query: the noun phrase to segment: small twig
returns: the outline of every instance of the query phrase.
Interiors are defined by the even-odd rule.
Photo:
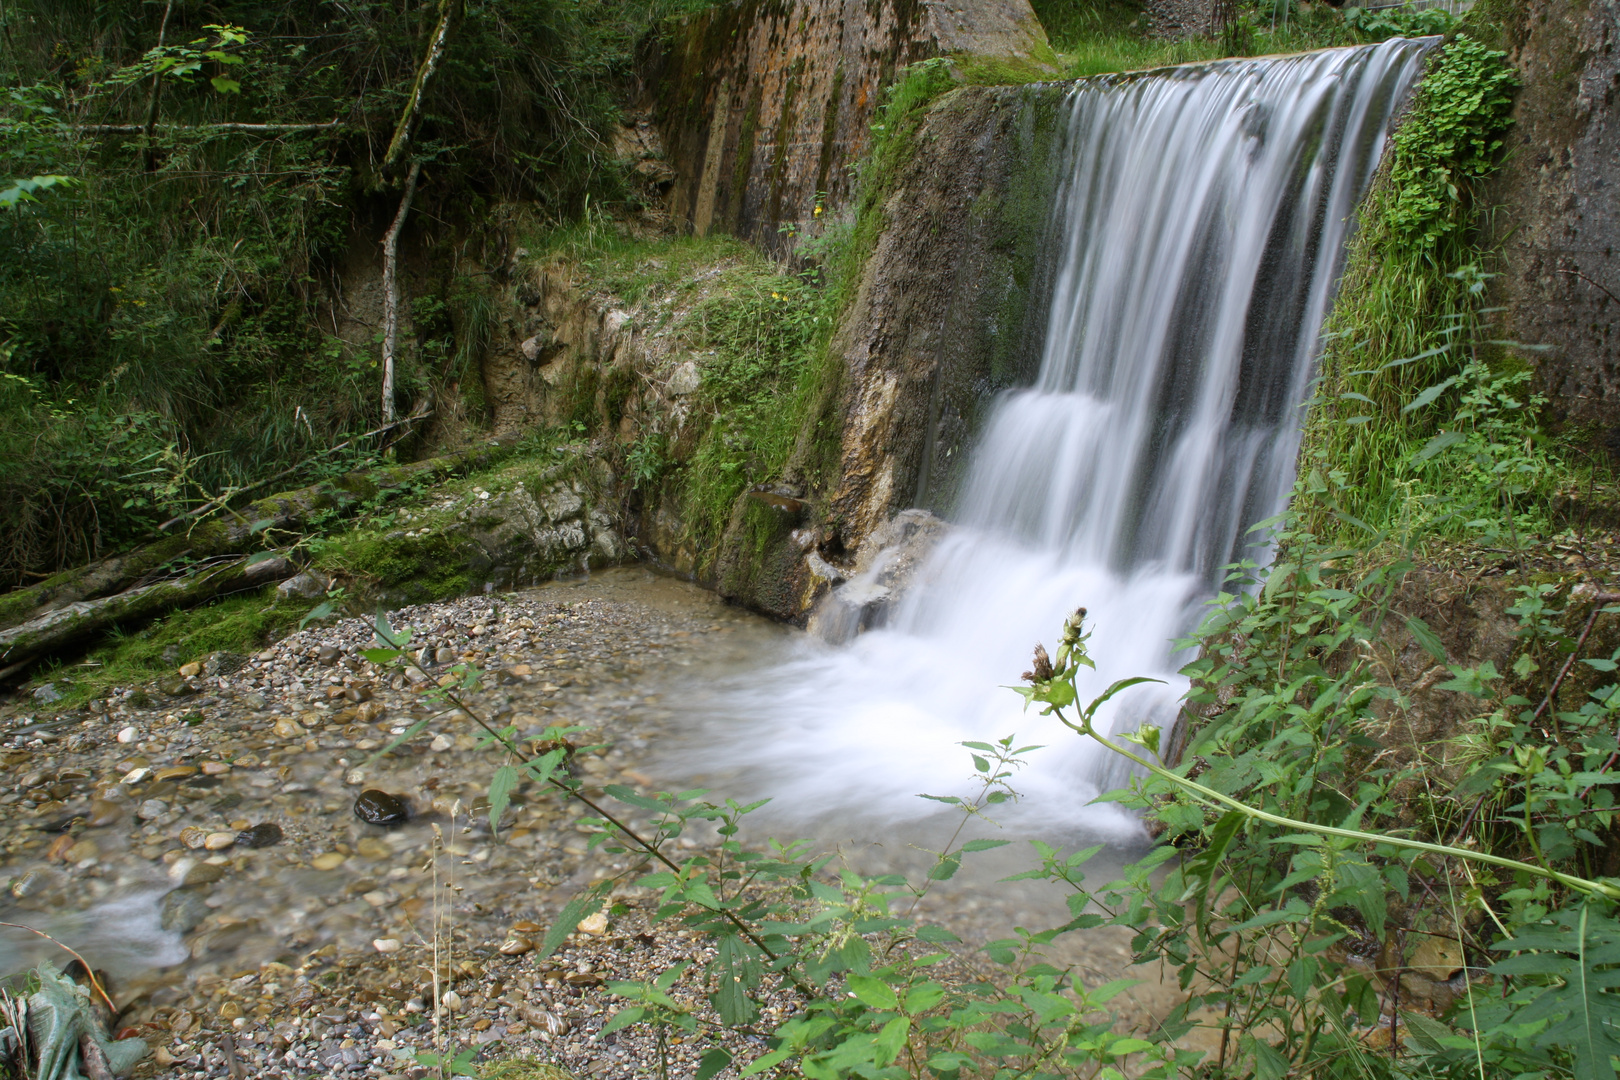
[[[1592,285],[1602,291],[1612,299],[1620,303],[1620,297],[1603,285],[1578,270],[1570,269],[1561,269],[1557,272],[1574,276]]]
[[[225,1032],[218,1041],[218,1045],[224,1056],[230,1077],[234,1080],[244,1080],[245,1075],[235,1053],[234,1039],[230,1032]]]
[[[90,964],[75,950],[48,934],[23,924],[0,921],[0,926],[10,927],[24,930],[52,942],[78,960],[83,967],[92,986],[116,1017],[118,1010],[96,977]]]
[[[1563,681],[1571,669],[1605,605],[1620,602],[1620,594],[1610,593],[1598,593],[1592,597],[1594,606],[1578,639],[1573,650],[1530,720],[1532,725],[1549,707]]]

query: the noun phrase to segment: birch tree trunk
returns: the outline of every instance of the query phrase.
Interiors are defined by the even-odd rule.
[[[407,152],[428,86],[440,63],[461,6],[461,0],[440,0],[440,18],[426,55],[418,68],[408,100],[381,164],[380,171],[385,178],[394,174]]]
[[[382,388],[382,420],[386,425],[395,421],[394,391],[399,314],[398,275],[397,270],[399,237],[415,193],[420,172],[420,162],[413,161],[397,213],[384,238],[383,245],[384,324],[382,350],[383,375]]]

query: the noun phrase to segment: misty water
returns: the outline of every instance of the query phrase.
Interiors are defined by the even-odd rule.
[[[1149,675],[1162,683],[1128,691],[1104,708],[1113,730],[1174,723],[1187,653],[1177,649],[1235,559],[1266,560],[1265,538],[1249,529],[1285,507],[1318,343],[1359,200],[1373,177],[1393,117],[1431,42],[1394,39],[1381,45],[1219,63],[1076,83],[1070,93],[1063,152],[1072,164],[1053,212],[1053,298],[1035,383],[1000,396],[981,432],[951,528],[884,625],[840,646],[802,639],[773,669],[707,688],[691,709],[710,716],[700,736],[672,757],[670,770],[740,795],[770,795],[777,828],[887,844],[892,856],[899,835],[932,837],[949,828],[938,805],[918,795],[972,794],[971,766],[960,742],[1017,734],[1020,743],[1044,743],[1014,780],[1023,800],[999,814],[1006,835],[1070,843],[1108,842],[1113,864],[1145,843],[1143,827],[1128,811],[1091,800],[1128,779],[1127,762],[1029,711],[1011,691],[1038,641],[1052,648],[1064,618],[1079,605],[1088,608],[1096,670],[1080,687],[1082,698],[1121,678]],[[987,876],[1011,866],[1006,854]]]

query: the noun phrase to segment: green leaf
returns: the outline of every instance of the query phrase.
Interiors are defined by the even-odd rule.
[[[322,601],[308,612],[300,621],[298,625],[301,631],[309,622],[326,618],[335,612],[335,605],[330,601]]]
[[[1448,389],[1457,382],[1457,377],[1453,376],[1425,389],[1414,399],[1402,408],[1402,414],[1409,413],[1427,406],[1435,401]]]
[[[965,853],[971,853],[989,850],[1001,847],[1012,842],[1007,840],[981,839],[973,839],[962,845],[961,851]]]
[[[603,895],[611,888],[612,882],[608,880],[597,884],[573,899],[564,907],[546,934],[536,955],[540,960],[550,955],[575,929],[581,921],[601,908]]]
[[[403,654],[402,650],[373,648],[362,650],[362,656],[372,663],[380,665],[388,665]]]
[[[492,833],[498,833],[499,820],[510,802],[510,794],[517,784],[520,778],[519,770],[513,765],[503,764],[495,772],[491,780],[489,791],[489,820]]]
[[[655,811],[670,811],[670,806],[657,800],[637,794],[632,788],[624,785],[609,785],[603,788],[604,792],[617,801],[643,809]]]
[[[757,1015],[757,1009],[749,993],[759,979],[759,964],[748,946],[738,934],[726,934],[719,938],[716,961],[713,966],[716,988],[711,1000],[724,1025],[735,1027],[748,1023]]]
[[[764,1071],[777,1065],[791,1057],[794,1052],[790,1049],[780,1049],[757,1058],[742,1070],[739,1074],[739,1079],[747,1077]]]
[[[875,1061],[880,1067],[886,1066],[895,1060],[906,1046],[911,1022],[908,1017],[899,1016],[886,1023],[877,1036],[875,1046],[877,1053]]]
[[[648,1010],[642,1006],[633,1006],[616,1012],[600,1030],[599,1035],[605,1035],[629,1026],[642,1020],[647,1014]]]
[[[235,94],[239,94],[241,90],[241,83],[224,75],[219,75],[210,79],[211,84],[217,92]]]
[[[733,1059],[731,1054],[727,1050],[717,1047],[706,1052],[700,1060],[697,1069],[694,1080],[710,1080],[730,1065]]]
[[[253,554],[249,557],[244,564],[245,567],[252,567],[281,557],[281,553],[276,551],[264,551]]]
[[[400,745],[415,737],[425,729],[430,721],[427,717],[414,723],[403,732],[392,739],[369,758],[365,762],[365,767],[369,767],[372,763],[389,753]]]
[[[1088,716],[1094,713],[1098,707],[1106,702],[1119,693],[1138,684],[1151,683],[1164,683],[1160,679],[1139,676],[1115,681],[1099,696],[1092,701],[1086,710]]]
[[[1153,1049],[1154,1044],[1138,1038],[1121,1038],[1110,1044],[1107,1051],[1112,1056],[1118,1057]]]
[[[890,985],[873,976],[851,973],[846,976],[846,984],[849,990],[857,999],[870,1008],[880,1011],[887,1011],[896,1009],[898,1005],[897,995]]]
[[[1429,439],[1423,447],[1413,455],[1412,462],[1416,464],[1424,462],[1455,445],[1465,442],[1467,437],[1464,433],[1456,431],[1447,431],[1438,434]]]
[[[1407,629],[1417,643],[1434,658],[1442,663],[1446,663],[1448,658],[1444,645],[1425,621],[1416,617],[1407,617],[1405,621]]]

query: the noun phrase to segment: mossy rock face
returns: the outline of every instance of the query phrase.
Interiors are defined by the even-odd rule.
[[[398,604],[439,599],[484,588],[505,589],[522,587],[621,561],[629,551],[595,486],[569,476],[573,468],[519,463],[498,474],[464,485],[459,493],[444,492],[430,507],[397,511],[388,524],[357,529],[320,544],[315,565],[339,579],[356,583],[359,591]]]
[[[809,505],[798,498],[766,491],[749,491],[737,498],[715,571],[717,592],[753,609],[780,619],[794,619],[802,614],[802,600],[808,572],[804,558],[805,550],[793,533],[809,514]]]

